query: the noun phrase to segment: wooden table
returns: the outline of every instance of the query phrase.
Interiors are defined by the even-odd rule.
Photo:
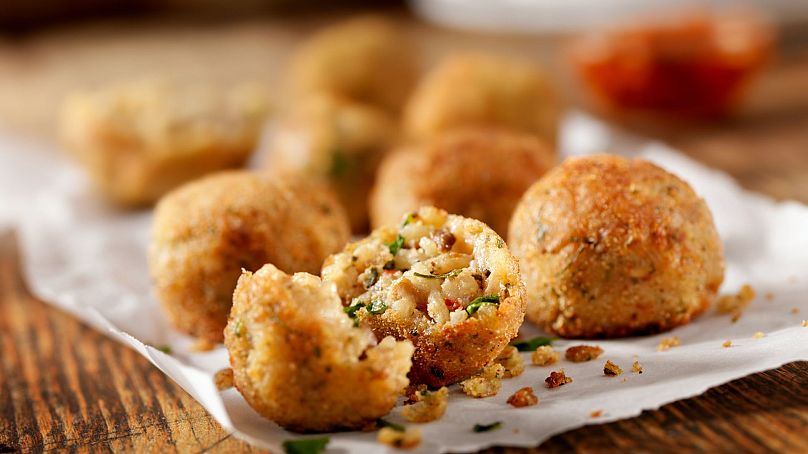
[[[20,260],[13,234],[0,234],[0,452],[54,450],[164,452],[246,452],[255,450],[226,433],[199,404],[139,355],[30,295],[20,273]],[[155,70],[183,76],[201,73],[214,80],[251,78],[274,81],[290,47],[320,20],[264,18],[219,25],[182,22],[114,23],[57,30],[22,39],[0,41],[0,123],[8,129],[53,140],[57,101],[69,88]],[[796,362],[777,369],[754,375],[711,389],[702,396],[670,404],[632,419],[578,429],[553,437],[535,450],[543,452],[626,450],[643,452],[692,451],[727,452],[808,452],[808,362]],[[726,170],[748,188],[779,198],[791,198],[808,202],[808,49],[789,43],[782,56],[763,77],[741,117],[723,124],[683,130],[655,130],[654,134],[709,165]],[[472,46],[528,54],[544,61],[561,80],[564,72],[556,51],[557,38],[479,37],[417,24],[399,12],[397,16],[432,57],[453,48]],[[568,94],[575,89],[561,82]],[[497,448],[491,452],[521,451]]]

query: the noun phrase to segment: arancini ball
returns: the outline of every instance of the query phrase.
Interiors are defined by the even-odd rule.
[[[345,97],[354,101],[369,104],[396,113],[400,111],[418,76],[418,66],[414,50],[396,25],[380,16],[369,15],[350,19],[328,27],[316,33],[305,41],[292,58],[289,79],[292,93],[297,97],[323,92]]]
[[[369,105],[360,104],[334,96],[321,94],[309,96],[299,102],[277,121],[269,138],[269,152],[264,167],[272,174],[292,174],[302,178],[312,178],[326,182],[335,192],[347,212],[354,232],[366,232],[368,227],[368,195],[372,187],[378,165],[398,135],[396,122],[387,112]]]
[[[514,208],[527,188],[555,164],[555,151],[533,135],[504,130],[484,129],[465,129],[446,133],[424,143],[404,147],[386,157],[380,168],[370,202],[371,219],[373,227],[398,224],[402,215],[424,206],[435,206],[452,213],[480,220],[504,236]]]
[[[173,325],[180,331],[213,341],[221,341],[232,302],[232,294],[242,269],[255,270],[268,262],[287,272],[305,271],[316,273],[326,256],[339,250],[349,240],[349,228],[346,215],[334,197],[322,186],[298,179],[278,179],[242,171],[230,171],[216,174],[188,183],[167,194],[156,206],[149,256],[149,265],[157,296]]]
[[[509,244],[519,261],[528,294],[528,320],[562,337],[616,337],[665,331],[688,322],[707,308],[716,295],[724,276],[723,248],[708,207],[686,182],[647,161],[607,155],[597,155],[569,159],[548,173],[528,190],[514,212],[509,231]]]
[[[417,86],[406,107],[404,117],[404,129],[409,138],[423,140],[449,130],[461,127],[500,127],[533,134],[554,146],[561,117],[561,105],[554,87],[538,67],[525,60],[480,54],[461,54],[446,58],[427,74]]]
[[[92,91],[74,93],[67,98],[62,109],[61,134],[67,148],[85,169],[95,187],[109,200],[119,205],[133,207],[150,205],[170,190],[186,182],[215,171],[241,167],[257,146],[267,108],[267,93],[257,85],[240,85],[220,92],[213,86],[159,79],[150,79],[118,84]]]

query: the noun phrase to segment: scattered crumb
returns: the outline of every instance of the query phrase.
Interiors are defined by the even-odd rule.
[[[552,371],[549,376],[545,380],[547,388],[555,388],[573,382],[572,378],[567,376],[562,368],[558,371]]]
[[[795,307],[791,309],[791,313],[795,315],[800,313],[800,309]]]
[[[520,389],[508,398],[507,403],[513,406],[518,408],[536,405],[539,401],[538,397],[534,393],[532,387],[525,387]]]
[[[411,428],[401,431],[391,427],[384,427],[379,430],[377,437],[378,442],[395,448],[404,449],[411,449],[417,447],[421,441],[421,433],[419,429],[415,428]]]
[[[627,382],[627,378],[624,378],[620,381],[623,382]]]
[[[518,376],[523,373],[525,368],[523,359],[516,347],[509,345],[508,344],[499,355],[496,361],[504,367],[504,378],[510,378]]]
[[[760,331],[756,332],[755,332],[752,337],[754,339],[760,339],[766,336],[766,334]]]
[[[733,315],[732,321],[735,322],[739,319],[742,313],[755,297],[756,293],[754,289],[749,284],[744,284],[736,295],[723,295],[716,300],[716,310],[720,313]]]
[[[768,292],[765,294],[765,298],[769,301],[773,300],[775,296],[776,295],[772,292]]]
[[[230,368],[225,368],[216,372],[214,376],[214,382],[218,390],[221,391],[234,387],[233,374],[233,370]]]
[[[501,387],[501,380],[504,375],[504,367],[498,363],[491,363],[483,368],[481,372],[461,382],[460,387],[466,395],[478,398],[493,396],[497,394]]]
[[[657,351],[665,351],[673,347],[680,345],[680,340],[676,335],[671,337],[665,338],[661,340],[657,347]]]
[[[539,366],[548,366],[554,364],[560,360],[560,354],[554,350],[551,346],[540,346],[533,352],[531,358],[532,364]]]
[[[632,367],[632,372],[634,373],[641,374],[643,373],[643,369],[641,365],[638,360],[635,359],[633,362]]]
[[[610,360],[607,360],[603,367],[603,371],[604,375],[609,376],[617,376],[622,374],[622,369],[616,364]]]
[[[732,346],[732,341],[730,340],[725,340],[722,345],[724,348],[728,348]]]
[[[804,327],[808,327],[808,320],[803,320],[802,322],[802,326]]]
[[[214,349],[216,345],[215,343],[207,339],[199,338],[201,339],[197,339],[195,343],[190,346],[190,351],[195,352],[206,352],[210,351]]]
[[[602,416],[603,412],[602,410],[597,410],[592,412],[591,411],[590,416],[593,418],[597,418],[601,416]]]
[[[565,353],[565,358],[570,361],[575,362],[584,362],[596,359],[603,353],[603,349],[598,346],[579,345],[568,348]]]
[[[402,416],[410,422],[423,423],[434,421],[440,419],[445,413],[448,403],[448,390],[445,386],[435,391],[430,391],[426,389],[419,391],[414,394],[415,402],[402,408]]]

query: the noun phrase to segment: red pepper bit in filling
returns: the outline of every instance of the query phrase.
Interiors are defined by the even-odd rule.
[[[446,305],[450,312],[454,311],[463,307],[458,301],[449,298],[445,298],[444,301],[445,305]]]

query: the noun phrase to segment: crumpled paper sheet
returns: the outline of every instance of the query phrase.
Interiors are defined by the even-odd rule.
[[[552,435],[585,425],[627,418],[670,402],[700,394],[709,388],[752,373],[770,369],[795,360],[808,360],[808,328],[800,326],[808,311],[808,207],[795,202],[779,203],[743,190],[726,175],[704,167],[661,144],[645,142],[622,134],[583,114],[571,114],[563,126],[562,147],[568,155],[607,150],[646,157],[690,182],[709,203],[726,247],[727,271],[723,293],[735,293],[743,283],[752,283],[759,295],[736,323],[711,311],[688,325],[660,335],[585,343],[600,345],[606,352],[597,361],[575,364],[563,360],[552,368],[531,366],[528,353],[523,354],[527,366],[524,375],[505,381],[499,395],[484,399],[471,399],[452,386],[447,414],[437,422],[419,425],[424,439],[417,452],[473,451],[493,445],[535,446]],[[81,172],[63,158],[35,142],[0,137],[0,221],[16,225],[21,241],[25,273],[32,292],[43,300],[64,309],[141,353],[200,402],[223,427],[242,440],[279,452],[282,441],[302,436],[287,432],[256,414],[233,388],[219,393],[213,383],[213,373],[229,365],[224,347],[203,354],[189,351],[193,340],[171,329],[151,291],[146,259],[151,212],[122,212],[107,206],[91,193]],[[329,449],[353,452],[378,452],[389,449],[375,442],[375,433],[332,433]],[[541,402],[536,406],[514,410],[505,401],[515,390],[532,385]],[[574,383],[552,390],[542,386],[549,372],[563,367]],[[609,358],[625,370],[620,377],[604,377],[601,366]],[[660,339],[677,335],[683,344],[664,352],[655,351]],[[502,421],[502,429],[486,433],[472,433],[473,424]],[[644,368],[644,374],[631,373],[631,363],[636,356]],[[562,340],[555,343],[558,351],[582,342]],[[174,354],[168,355],[150,345],[170,345]],[[526,322],[522,335],[540,334]],[[404,423],[396,408],[387,419]],[[767,333],[763,339],[752,338],[756,331]],[[724,340],[732,340],[732,348],[721,347]],[[346,392],[362,392],[346,386]]]

